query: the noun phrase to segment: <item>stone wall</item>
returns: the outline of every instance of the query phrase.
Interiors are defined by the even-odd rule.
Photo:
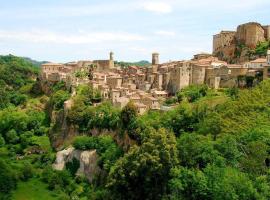
[[[261,42],[265,41],[265,32],[263,28],[260,24],[255,22],[250,22],[252,23],[243,24],[238,26],[237,28],[236,37],[236,41],[241,44],[245,44],[247,46],[251,48],[255,48],[258,43]]]
[[[213,52],[215,55],[218,51],[222,50],[222,48],[230,46],[233,44],[234,44],[235,36],[236,32],[232,31],[221,31],[221,33],[213,36]]]
[[[218,57],[220,59],[225,61],[229,63],[240,63],[245,62],[250,60],[248,52],[250,48],[254,49],[258,43],[263,41],[270,40],[270,25],[264,26],[260,24],[255,22],[251,22],[245,24],[239,25],[236,32],[232,31],[222,31],[218,34],[213,36],[213,55]],[[243,48],[242,44],[243,45],[248,48]]]

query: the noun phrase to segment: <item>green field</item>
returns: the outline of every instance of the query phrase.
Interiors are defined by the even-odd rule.
[[[58,194],[47,189],[47,185],[39,180],[40,179],[32,179],[26,182],[19,182],[16,190],[13,195],[12,199],[15,200],[54,200],[59,199],[59,198]]]

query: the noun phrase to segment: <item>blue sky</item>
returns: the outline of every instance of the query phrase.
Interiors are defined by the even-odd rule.
[[[256,21],[262,24],[270,24],[270,17],[269,12],[270,0],[228,0],[224,1],[212,0],[197,1],[191,0],[76,0],[0,0],[0,54],[12,54],[20,56],[27,56],[37,60],[45,60],[57,62],[64,62],[83,59],[107,59],[109,51],[114,51],[116,60],[134,61],[143,60],[151,60],[151,52],[159,52],[161,61],[188,59],[195,53],[212,51],[212,36],[222,30],[235,30],[237,25],[251,21]]]

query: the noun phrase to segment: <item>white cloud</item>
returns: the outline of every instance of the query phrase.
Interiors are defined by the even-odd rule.
[[[171,13],[173,11],[172,7],[169,3],[163,2],[157,2],[151,1],[153,2],[147,2],[142,5],[144,10],[157,13],[164,14]]]
[[[6,31],[0,30],[0,40],[12,40],[28,42],[40,43],[73,44],[88,44],[106,42],[125,42],[138,41],[145,40],[145,37],[137,34],[133,34],[124,32],[91,32],[89,33],[84,31],[80,31],[76,34],[66,34],[47,31],[36,30],[30,31]]]
[[[160,31],[156,31],[155,34],[157,35],[164,36],[168,36],[172,37],[176,35],[177,34],[173,31],[159,30]]]

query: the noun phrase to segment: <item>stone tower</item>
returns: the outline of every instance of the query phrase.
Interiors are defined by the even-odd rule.
[[[265,31],[263,27],[259,23],[255,22],[248,22],[250,23],[243,24],[238,26],[237,28],[236,39],[239,44],[244,44],[249,47],[251,48],[255,48],[259,41],[260,42],[264,42],[265,40]],[[267,37],[267,34],[266,35]]]
[[[110,64],[110,68],[114,68],[114,53],[112,52],[110,52],[110,58],[109,62]]]
[[[114,56],[113,58],[114,54],[113,52],[110,52],[110,60],[113,61],[114,60]]]
[[[158,65],[159,63],[159,53],[153,53],[152,56],[152,65]]]

